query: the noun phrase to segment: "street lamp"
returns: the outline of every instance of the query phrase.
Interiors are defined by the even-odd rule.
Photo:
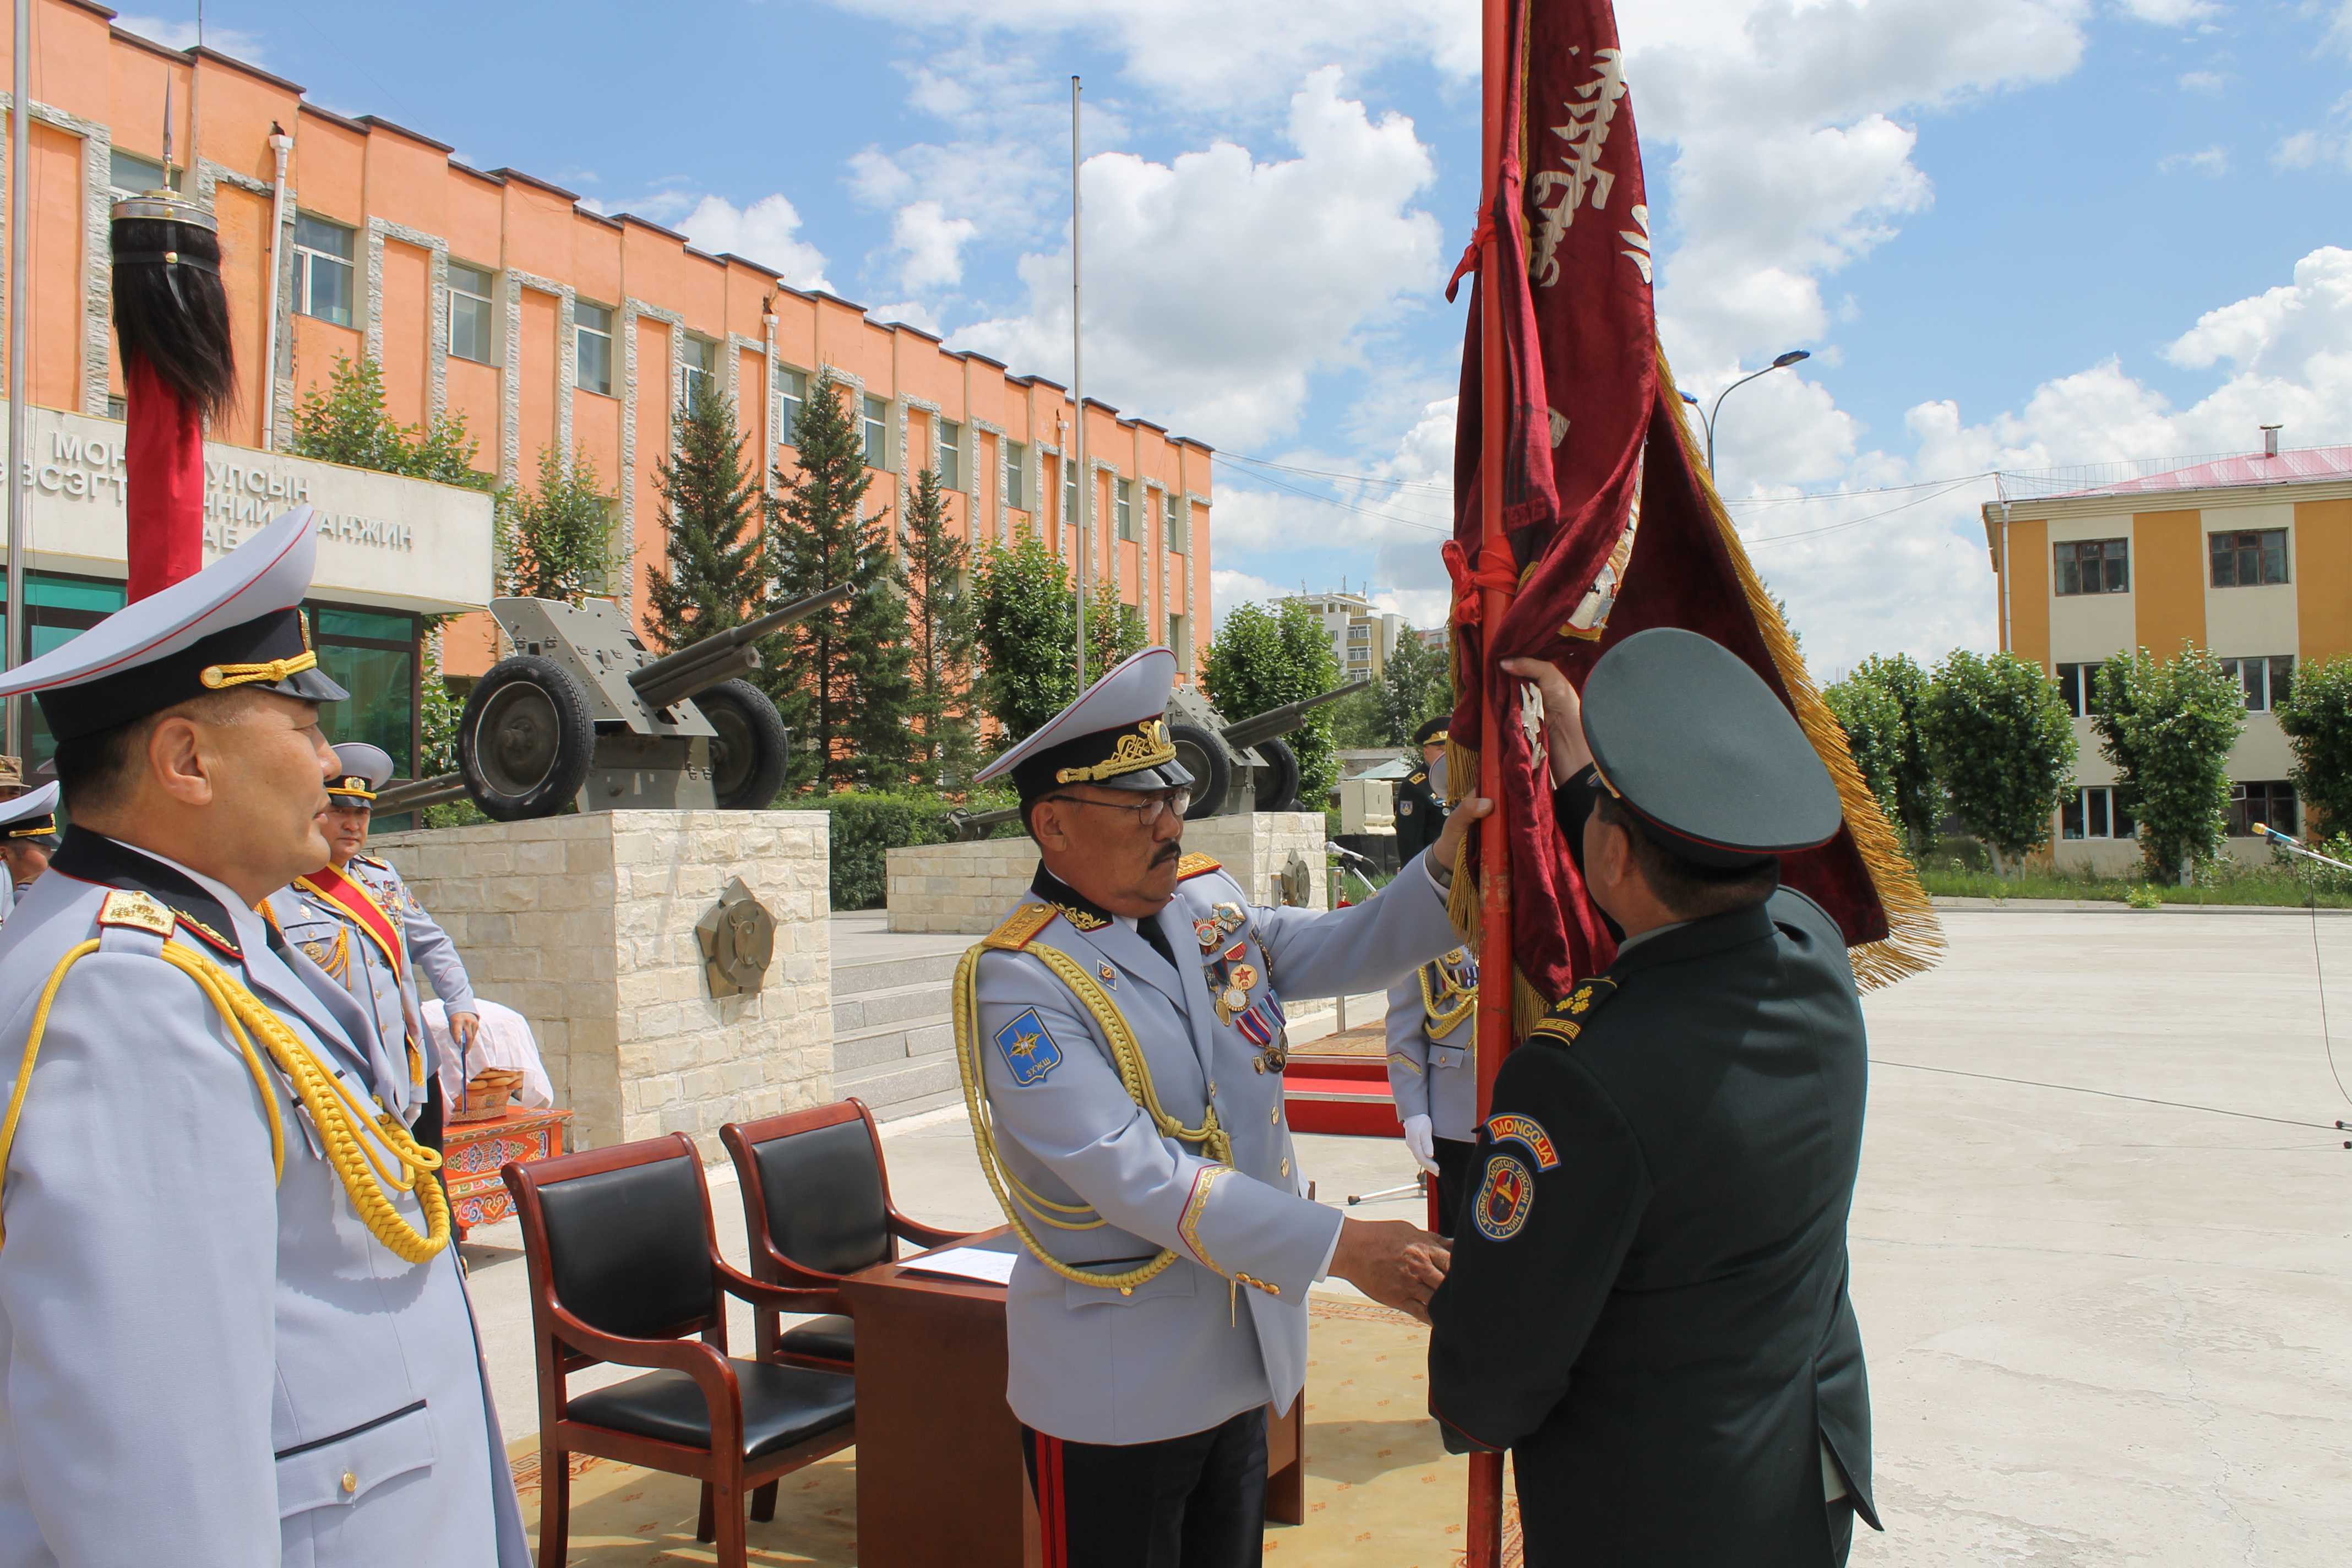
[[[1731,384],[1718,394],[1711,409],[1701,405],[1698,399],[1685,392],[1681,394],[1683,401],[1700,410],[1706,438],[1707,460],[1710,480],[1715,475],[1715,437],[1716,416],[1729,392],[1774,371],[1794,365],[1810,358],[1809,351],[1797,350],[1782,353],[1764,368]]]

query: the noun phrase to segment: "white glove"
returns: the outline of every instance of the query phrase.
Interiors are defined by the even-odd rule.
[[[1433,1173],[1439,1169],[1433,1159],[1433,1131],[1431,1118],[1425,1114],[1416,1114],[1404,1119],[1402,1125],[1404,1142],[1416,1162],[1424,1171]]]

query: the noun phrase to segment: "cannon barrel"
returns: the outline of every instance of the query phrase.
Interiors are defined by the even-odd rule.
[[[1226,726],[1222,732],[1222,739],[1238,752],[1300,728],[1312,710],[1331,703],[1369,687],[1372,682],[1368,676],[1318,695],[1268,710]]]
[[[856,584],[844,583],[652,659],[626,676],[632,687],[653,706],[663,707],[757,666],[756,652],[748,665],[740,661],[740,654],[761,638],[806,617],[850,595]],[[703,665],[716,666],[724,659],[730,667],[725,673],[704,679]],[[670,693],[666,700],[656,700],[656,692]]]
[[[755,642],[745,641],[721,647],[706,658],[667,670],[659,679],[649,681],[632,680],[633,688],[648,707],[660,710],[698,696],[722,682],[761,668],[762,663]]]
[[[950,813],[950,830],[955,842],[971,842],[985,837],[995,826],[1020,820],[1022,813],[1019,807],[1009,807],[978,813],[969,813],[959,809]]]
[[[461,773],[451,773],[406,782],[380,792],[372,805],[373,813],[386,816],[422,809],[464,797],[467,793]]]

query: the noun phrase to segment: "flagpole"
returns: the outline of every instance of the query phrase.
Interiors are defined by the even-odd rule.
[[[1504,724],[1515,721],[1505,695],[1509,682],[1496,665],[1496,638],[1515,594],[1511,587],[1481,588],[1483,696],[1480,794],[1494,805],[1480,831],[1482,909],[1479,997],[1475,1025],[1476,1107],[1481,1122],[1490,1112],[1495,1078],[1512,1044],[1511,1024],[1514,986],[1509,844],[1502,768]],[[1504,138],[1507,36],[1506,0],[1483,0],[1482,218],[1488,220],[1479,259],[1481,313],[1480,566],[1507,559],[1508,544],[1502,524],[1502,483],[1507,409],[1498,224],[1517,217],[1497,212]],[[1469,1456],[1466,1568],[1501,1568],[1503,1454],[1481,1451]]]
[[[1087,470],[1081,335],[1081,239],[1080,76],[1071,77],[1071,140],[1073,354],[1073,396],[1075,407],[1075,455],[1066,450],[1065,464],[1075,462],[1076,483],[1065,489],[1076,502],[1076,553],[1077,626],[1076,665],[1077,689],[1086,690],[1087,576],[1090,559],[1088,516],[1092,477]]]
[[[26,183],[28,178],[30,0],[16,0],[14,10],[14,81],[9,137],[7,315],[7,388],[9,420],[6,487],[5,647],[0,648],[0,668],[14,668],[30,645],[26,625],[26,506],[24,459],[26,442],[26,305],[29,293]],[[5,742],[8,753],[26,764],[25,698],[20,694],[5,699]]]

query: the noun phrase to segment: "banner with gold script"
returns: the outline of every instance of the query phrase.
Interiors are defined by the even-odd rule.
[[[1484,734],[1482,697],[1500,658],[1528,656],[1559,662],[1578,685],[1601,653],[1629,634],[1662,625],[1694,629],[1730,647],[1786,701],[1831,770],[1844,803],[1845,829],[1826,846],[1785,858],[1785,880],[1817,900],[1842,925],[1864,984],[1885,983],[1931,964],[1942,940],[1927,899],[1848,752],[1842,730],[1819,696],[1776,606],[1753,571],[1700,460],[1658,343],[1653,292],[1652,227],[1629,81],[1609,0],[1517,0],[1512,9],[1505,140],[1493,224],[1498,244],[1507,391],[1502,472],[1481,473],[1481,279],[1475,288],[1465,349],[1455,467],[1456,527],[1444,552],[1454,584],[1457,693],[1449,776],[1457,797],[1476,785],[1478,748],[1498,747],[1510,847],[1516,1015],[1525,1023],[1613,959],[1613,949],[1553,819],[1545,760],[1518,715],[1518,682],[1509,682],[1502,734]],[[1510,560],[1481,560],[1480,507],[1486,485],[1500,484]],[[1517,595],[1498,626],[1480,624],[1481,580],[1516,584]],[[1476,892],[1459,878],[1454,908],[1465,927],[1475,922]]]

